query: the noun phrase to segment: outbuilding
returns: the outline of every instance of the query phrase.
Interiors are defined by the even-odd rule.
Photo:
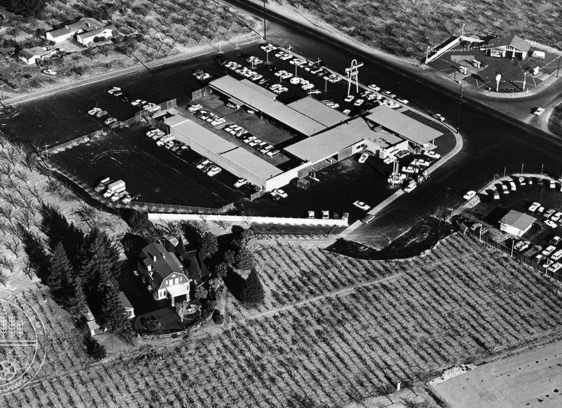
[[[509,234],[519,237],[523,236],[532,226],[537,219],[529,215],[515,210],[510,210],[500,221],[500,230]]]

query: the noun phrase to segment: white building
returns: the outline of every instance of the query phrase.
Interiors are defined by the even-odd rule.
[[[510,210],[500,221],[500,230],[514,236],[519,237],[523,236],[532,226],[536,219],[530,215],[513,210]]]
[[[46,39],[55,43],[58,43],[69,40],[77,34],[96,31],[103,28],[104,24],[92,18],[83,18],[77,22],[65,26],[61,28],[49,31],[44,34]]]
[[[53,56],[58,51],[55,49],[49,49],[46,47],[32,47],[34,48],[24,49],[19,53],[19,59],[25,63],[29,65],[37,64],[39,62],[47,59]]]
[[[88,46],[93,43],[94,43],[96,38],[103,40],[111,39],[113,33],[113,29],[110,25],[96,30],[91,31],[82,33],[76,35],[77,42],[83,45]]]

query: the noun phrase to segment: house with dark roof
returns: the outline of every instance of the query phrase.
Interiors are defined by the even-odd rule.
[[[55,49],[50,49],[46,47],[34,47],[32,48],[28,48],[24,49],[19,52],[19,59],[25,63],[29,65],[37,64],[40,61],[46,60],[56,54],[57,50]]]
[[[520,237],[526,233],[532,226],[537,219],[529,215],[515,210],[510,210],[500,221],[500,230],[507,233],[515,236]]]
[[[147,288],[153,295],[156,300],[170,299],[172,306],[174,306],[176,299],[185,296],[185,300],[189,302],[189,296],[190,280],[184,271],[183,266],[174,253],[168,252],[161,243],[151,243],[142,250],[139,258],[138,269]]]
[[[497,57],[503,57],[519,58],[523,60],[527,58],[531,46],[529,42],[516,35],[512,35],[508,36],[500,37],[490,40],[488,51],[489,55]]]

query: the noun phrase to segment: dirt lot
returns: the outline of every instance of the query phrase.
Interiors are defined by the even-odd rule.
[[[556,408],[562,406],[562,352],[562,342],[556,342],[551,344],[527,351],[520,354],[480,366],[473,370],[436,385],[432,386],[433,391],[450,406],[457,408],[471,408],[477,406],[489,408],[533,407],[550,408]]]

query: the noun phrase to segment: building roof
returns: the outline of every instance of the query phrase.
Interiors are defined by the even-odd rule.
[[[276,98],[277,95],[273,92],[247,79],[242,79],[240,82],[249,87],[271,98]]]
[[[131,308],[133,307],[125,293],[121,291],[119,291],[118,296],[121,303],[124,308]]]
[[[173,273],[183,273],[183,269],[182,265],[175,255],[175,254],[168,252],[161,243],[151,243],[142,249],[140,257],[142,262],[146,267],[151,265],[154,273],[153,278],[156,286],[160,286],[161,282],[168,276]]]
[[[495,39],[491,40],[491,44],[495,47],[510,46],[520,51],[528,52],[531,47],[530,43],[520,37],[516,35],[508,35],[510,36],[499,37]]]
[[[28,59],[34,56],[41,56],[50,54],[54,51],[46,49],[45,47],[41,47],[37,46],[38,47],[28,48],[24,49],[20,51],[19,55],[24,58]]]
[[[189,285],[185,284],[179,284],[177,285],[167,286],[166,289],[172,298],[174,298],[185,295],[189,293]]]
[[[187,118],[186,118],[177,114],[169,118],[165,119],[165,123],[171,127],[174,132],[173,134],[176,139],[191,147],[195,144],[205,148],[217,154],[220,154],[227,151],[235,149],[236,145],[224,139],[210,130]],[[178,111],[176,110],[170,110],[173,113]]]
[[[83,18],[76,22],[65,26],[61,28],[50,31],[51,36],[55,38],[64,36],[68,34],[73,34],[79,31],[92,31],[97,29],[103,26],[103,24],[96,20],[88,17],[89,18]]]
[[[349,118],[339,111],[329,107],[323,103],[309,96],[308,96],[288,104],[289,107],[328,127],[331,127],[345,121]]]
[[[106,26],[94,30],[85,32],[77,35],[83,39],[95,37],[101,34],[106,30],[111,30],[114,28],[111,26]]]
[[[210,82],[210,86],[223,93],[240,101],[251,108],[261,112],[293,129],[302,134],[308,136],[318,133],[326,127],[322,124],[314,120],[303,114],[249,86],[243,82],[237,80],[229,75],[226,75]]]
[[[441,136],[441,132],[395,110],[383,105],[379,105],[371,110],[369,115],[366,118],[395,133],[419,145],[424,145]]]
[[[261,158],[241,147],[236,147],[238,148],[222,153],[222,156],[237,164],[247,171],[255,175],[261,179],[266,180],[284,172],[264,159]]]
[[[500,224],[505,224],[522,231],[525,231],[532,226],[532,225],[536,220],[536,218],[524,213],[515,210],[511,210],[500,220]]]

